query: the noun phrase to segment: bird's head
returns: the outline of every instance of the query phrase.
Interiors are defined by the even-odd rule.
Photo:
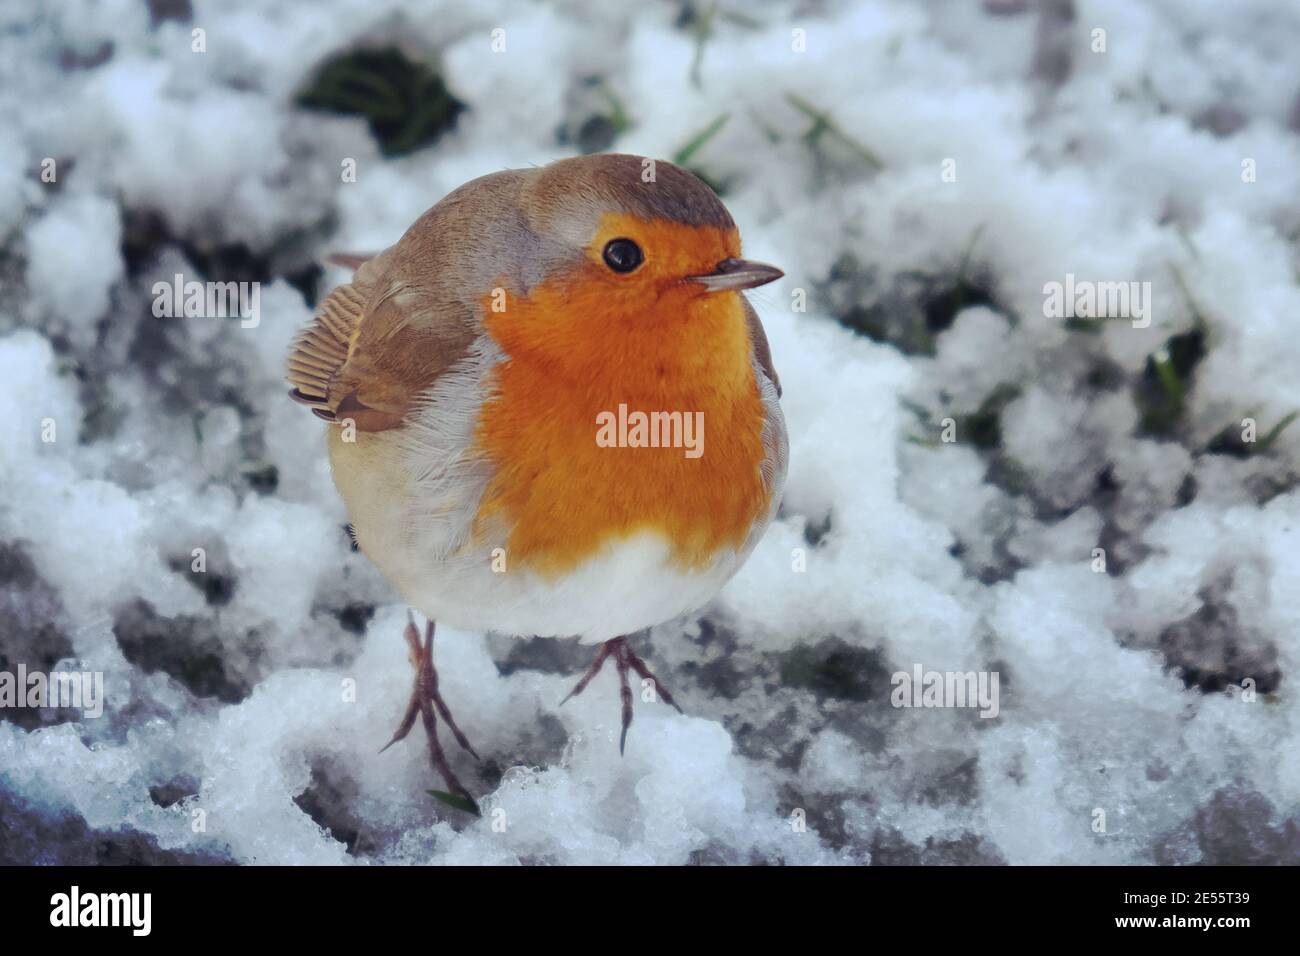
[[[547,351],[569,349],[575,336],[620,336],[627,343],[648,335],[664,335],[712,316],[738,313],[737,293],[772,281],[784,275],[777,267],[741,259],[739,233],[729,212],[715,193],[695,175],[670,163],[631,155],[609,154],[561,160],[537,171],[520,195],[523,259],[518,269],[526,287],[524,307],[496,325],[516,344]]]

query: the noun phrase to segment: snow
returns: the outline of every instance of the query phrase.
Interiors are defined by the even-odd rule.
[[[1299,407],[1300,315],[1300,13],[1266,0],[1076,0],[1071,6],[900,0],[768,5],[717,21],[702,54],[675,6],[481,3],[428,10],[394,0],[274,4],[194,0],[191,17],[153,20],[140,2],[71,0],[0,8],[0,667],[71,665],[105,674],[105,715],[0,713],[0,861],[84,860],[91,839],[153,861],[275,863],[1297,863],[1300,811],[1300,423],[1241,455],[1213,449],[1251,417],[1261,438]],[[381,249],[448,190],[477,175],[573,154],[558,137],[607,102],[582,83],[597,75],[631,120],[613,148],[667,158],[724,113],[731,118],[690,160],[724,190],[750,255],[785,267],[787,278],[754,294],[785,391],[791,462],[784,508],[743,570],[702,613],[658,626],[636,646],[687,711],[638,700],[626,756],[618,756],[618,696],[610,673],[560,708],[588,657],[570,641],[520,641],[439,627],[435,649],[444,694],[484,761],[448,750],[484,813],[477,820],[439,803],[420,732],[382,754],[410,693],[402,605],[348,538],[317,423],[285,398],[281,370],[290,339],[311,314],[300,271],[327,252]],[[393,46],[436,66],[467,111],[434,146],[385,159],[362,119],[301,110],[294,101],[325,59],[358,46]],[[261,323],[152,316],[152,284],[185,278],[261,281]],[[1000,713],[890,706],[890,674],[915,668],[999,672]],[[1078,330],[1044,311],[1045,283],[1151,282],[1151,326],[1118,317]],[[1204,335],[1173,423],[1151,426],[1152,355]],[[815,126],[787,94],[829,113],[830,127]],[[960,281],[978,294],[926,311]],[[1005,388],[992,432],[979,427],[990,398]],[[883,321],[882,342],[851,328]]]

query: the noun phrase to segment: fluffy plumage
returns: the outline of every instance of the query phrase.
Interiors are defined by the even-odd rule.
[[[332,424],[329,454],[359,545],[411,604],[429,617],[461,627],[517,634],[578,635],[595,642],[632,632],[701,606],[734,574],[775,512],[784,482],[786,443],[771,355],[758,317],[738,291],[709,292],[689,280],[739,256],[739,236],[724,206],[702,181],[668,163],[655,163],[652,183],[640,156],[595,156],[487,176],[459,188],[418,219],[396,245],[360,264],[352,282],[334,291],[296,343],[288,368],[294,396]],[[619,407],[704,414],[704,455],[687,459],[680,448],[602,448],[596,444],[596,415]],[[632,238],[644,251],[645,263],[629,276],[615,273],[601,260],[601,248],[613,237]]]

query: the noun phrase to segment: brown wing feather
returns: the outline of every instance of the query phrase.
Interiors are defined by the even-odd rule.
[[[772,383],[779,398],[782,394],[782,389],[779,378],[774,367],[769,343],[764,328],[756,311],[749,302],[742,297],[751,344],[754,352],[754,358]]]
[[[290,394],[296,400],[309,405],[323,408],[330,405],[330,387],[337,373],[347,361],[352,336],[364,308],[364,302],[359,291],[350,283],[334,289],[320,306],[314,320],[295,340],[288,362],[288,380],[294,389]]]
[[[349,255],[332,256],[332,262],[357,268],[352,282],[333,291],[325,300],[312,323],[295,341],[288,368],[290,395],[327,421],[351,421],[363,432],[398,427],[440,376],[464,357],[482,330],[480,316],[484,295],[500,284],[522,292],[527,289],[523,249],[536,235],[521,224],[519,197],[522,187],[538,174],[537,169],[496,172],[458,188],[421,216],[395,245],[372,257]]]
[[[375,258],[375,254],[332,253],[325,256],[325,261],[329,264],[345,268],[356,270],[369,260]]]
[[[360,262],[353,282],[337,287],[322,303],[312,323],[295,340],[288,362],[287,376],[291,398],[310,407],[319,418],[336,423],[352,422],[360,431],[380,431],[399,426],[417,397],[468,350],[473,335],[466,317],[449,302],[438,307],[437,297],[415,291],[390,270],[383,255]]]

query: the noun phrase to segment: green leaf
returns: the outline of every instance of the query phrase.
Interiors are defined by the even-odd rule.
[[[730,113],[724,113],[719,116],[694,137],[672,157],[672,163],[681,166],[685,166],[693,155],[698,151],[723,128],[730,118]]]
[[[1102,333],[1106,319],[1102,317],[1084,317],[1072,316],[1065,320],[1064,327],[1069,331],[1094,335],[1098,335]]]
[[[1171,406],[1181,409],[1185,396],[1184,385],[1174,365],[1172,357],[1167,349],[1162,349],[1153,356],[1154,370]]]
[[[1022,387],[1012,382],[1007,382],[997,385],[984,400],[975,412],[957,417],[958,429],[957,434],[972,442],[977,449],[989,450],[1000,446],[1002,439],[1001,416],[1008,405],[1022,394]]]
[[[1169,435],[1174,433],[1184,415],[1187,396],[1193,386],[1195,370],[1206,354],[1208,326],[1198,319],[1189,331],[1171,336],[1164,345],[1148,356],[1146,364],[1135,398],[1141,413],[1141,431],[1147,434]]]
[[[452,807],[480,817],[481,813],[476,803],[469,797],[438,790],[429,790],[426,792],[436,799]]]
[[[1292,411],[1278,422],[1269,432],[1258,441],[1254,453],[1266,452],[1274,443],[1283,431],[1300,416],[1300,411]]]
[[[701,69],[705,48],[712,36],[714,20],[717,13],[717,0],[712,0],[706,10],[702,13],[696,11],[695,30],[695,44],[689,74],[691,85],[697,89],[702,88]]]
[[[764,119],[760,114],[753,110],[749,110],[749,115],[754,124],[761,130],[768,142],[774,145],[783,141],[783,137],[780,131],[775,127]]]
[[[625,131],[633,125],[631,118],[628,114],[622,101],[603,80],[598,77],[595,84],[597,89],[604,98],[609,106],[610,110],[608,117],[616,135]]]
[[[378,49],[358,49],[339,54],[322,65],[298,96],[298,104],[304,108],[364,117],[385,156],[405,155],[431,144],[455,125],[457,116],[467,108],[448,91],[441,75],[429,64],[410,60],[396,47]]]
[[[848,134],[833,121],[827,112],[818,108],[798,94],[787,92],[784,97],[788,103],[811,120],[812,124],[802,138],[814,149],[823,135],[828,134],[851,150],[871,169],[878,170],[884,168],[884,163],[877,155],[856,139]]]
[[[986,227],[987,223],[981,223],[973,230],[964,250],[957,274],[956,286],[961,286],[965,284],[968,276],[974,250]]]

